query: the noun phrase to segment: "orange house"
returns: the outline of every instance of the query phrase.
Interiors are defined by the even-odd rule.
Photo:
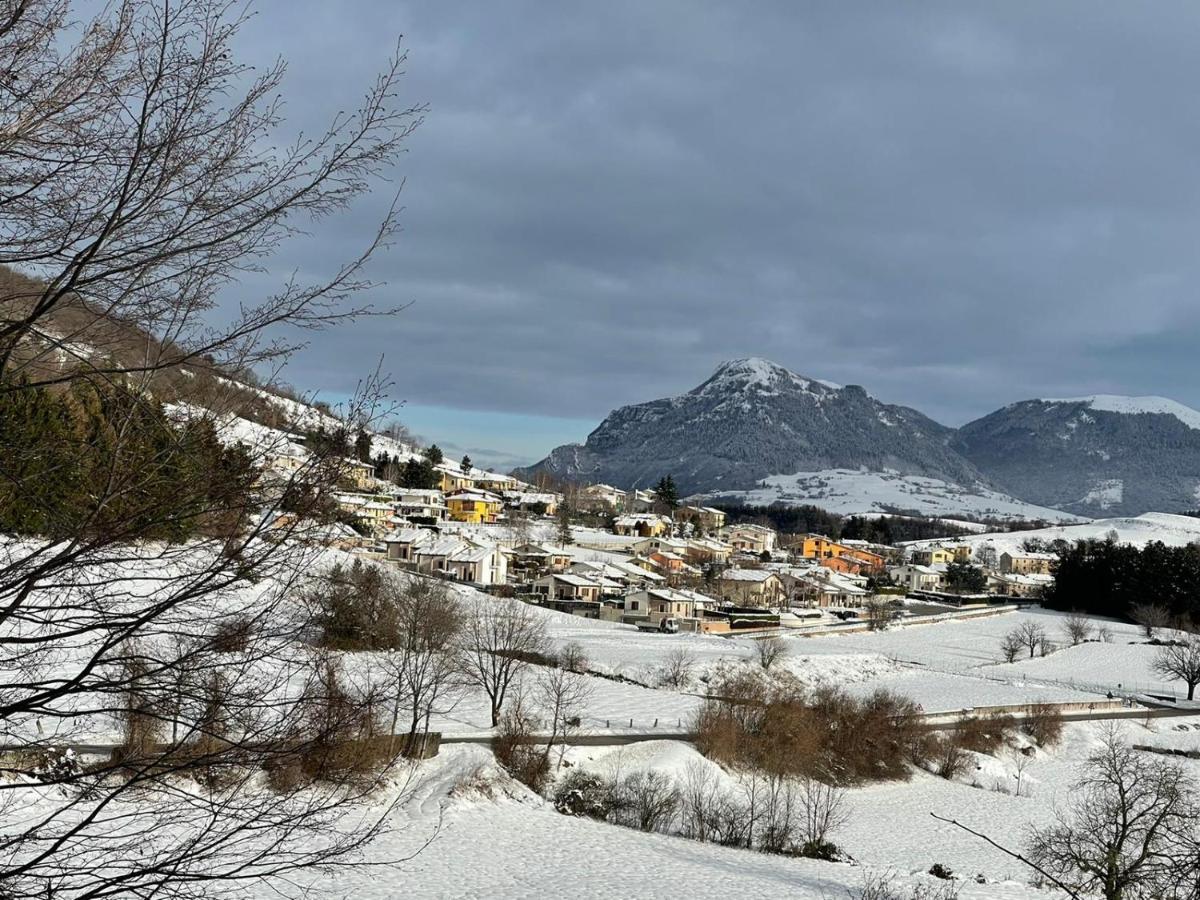
[[[848,548],[824,536],[810,534],[805,536],[798,544],[794,545],[793,549],[805,558],[818,559],[827,559],[841,556]]]
[[[819,566],[838,572],[857,575],[871,570],[868,564],[848,555],[843,555],[820,559]]]
[[[880,572],[884,570],[886,561],[882,555],[863,549],[855,547],[844,547],[841,556],[850,558],[863,563],[866,570],[874,572]]]

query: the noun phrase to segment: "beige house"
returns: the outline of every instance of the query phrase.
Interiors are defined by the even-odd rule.
[[[713,507],[691,506],[684,506],[677,511],[677,518],[681,521],[692,521],[701,526],[706,533],[716,533],[725,527],[726,513],[722,510]]]
[[[1039,552],[1006,552],[1001,554],[999,561],[1000,570],[1001,574],[1040,575],[1051,575],[1051,564],[1057,560],[1056,554]]]
[[[667,517],[648,513],[636,513],[619,516],[615,519],[613,529],[617,535],[644,537],[657,537],[670,535],[673,525],[672,521]]]
[[[779,576],[768,570],[754,569],[730,568],[721,573],[718,579],[718,587],[722,596],[737,604],[751,606],[776,606],[784,596],[785,591]]]
[[[736,552],[749,553],[757,555],[774,550],[777,544],[777,536],[774,530],[763,526],[752,524],[741,524],[728,527],[725,532],[724,539]]]
[[[648,617],[654,622],[666,617],[685,618],[696,618],[706,606],[716,606],[713,599],[691,591],[661,587],[656,587],[637,591],[626,595],[624,602],[625,613],[631,616]]]
[[[954,546],[920,548],[914,550],[911,556],[911,562],[920,565],[928,566],[935,565],[946,565],[954,562],[965,563],[970,562],[972,555],[972,548],[968,545],[956,545]]]
[[[534,592],[548,599],[572,601],[599,602],[602,591],[602,585],[599,581],[582,576],[565,573],[549,574],[533,583]]]

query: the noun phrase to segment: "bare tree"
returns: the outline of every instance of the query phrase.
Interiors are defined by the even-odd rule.
[[[460,652],[463,669],[471,683],[483,690],[489,700],[492,727],[498,726],[508,691],[529,665],[548,652],[548,643],[544,621],[533,607],[519,602],[497,598],[481,597],[474,602],[466,618],[460,641]]]
[[[588,661],[585,650],[580,643],[572,641],[565,644],[559,653],[558,660],[560,667],[569,672],[580,674],[586,673],[588,669]]]
[[[1181,885],[1193,890],[1199,873],[1195,851],[1196,786],[1176,764],[1139,755],[1110,731],[1101,749],[1089,759],[1086,772],[1075,786],[1069,806],[1059,812],[1056,823],[1030,832],[1029,858],[1078,894],[1098,893],[1109,900],[1138,896],[1169,897],[1193,896],[1178,893]]]
[[[1152,670],[1161,677],[1183,681],[1188,687],[1187,699],[1193,701],[1196,687],[1200,682],[1200,635],[1187,635],[1181,640],[1174,641],[1159,648],[1152,663]]]
[[[770,670],[775,663],[786,653],[786,642],[778,636],[773,636],[755,641],[755,649],[760,666],[765,670]]]
[[[1068,805],[1058,810],[1055,823],[1030,830],[1026,854],[1010,849],[982,832],[954,820],[932,816],[960,828],[1024,864],[1075,900],[1098,895],[1110,900],[1150,897],[1166,900],[1193,900],[1200,877],[1200,839],[1195,828],[1199,809],[1196,785],[1190,776],[1172,762],[1140,754],[1122,741],[1116,729],[1109,729],[1099,750],[1090,757],[1080,779],[1073,787]]]
[[[539,706],[550,728],[544,755],[547,765],[555,744],[561,746],[558,761],[560,767],[568,738],[581,725],[581,716],[592,693],[592,688],[587,677],[564,668],[546,667],[539,672],[535,688],[535,695]]]
[[[1026,621],[1012,630],[1006,638],[1006,642],[1013,642],[1028,651],[1030,659],[1034,657],[1040,648],[1046,644],[1048,639],[1045,629],[1040,624],[1030,621]]]
[[[830,835],[849,821],[849,814],[845,804],[845,791],[838,787],[810,777],[803,777],[799,781],[803,817],[800,835],[803,843],[816,847],[830,842]]]
[[[1088,640],[1092,634],[1092,623],[1084,614],[1078,611],[1073,611],[1063,619],[1063,629],[1071,645],[1075,646]]]
[[[283,280],[256,296],[235,280],[252,272],[264,283],[275,254],[311,220],[337,214],[382,181],[422,112],[395,104],[404,57],[390,59],[359,105],[308,138],[282,133],[281,63],[256,71],[238,57],[244,11],[219,0],[126,0],[77,8],[64,0],[15,0],[0,4],[0,216],[0,460],[0,508],[32,507],[61,484],[79,486],[68,503],[51,503],[0,547],[0,742],[19,748],[11,767],[24,774],[48,744],[95,743],[97,732],[120,720],[127,740],[113,757],[55,777],[60,800],[30,806],[29,778],[0,781],[0,893],[9,896],[204,896],[263,879],[286,891],[288,874],[305,866],[349,864],[379,826],[379,816],[347,817],[387,775],[387,759],[350,777],[343,762],[371,732],[371,700],[331,668],[316,669],[306,643],[316,629],[294,594],[321,559],[313,537],[343,467],[335,440],[282,476],[271,467],[279,448],[264,440],[236,451],[218,446],[232,416],[252,406],[287,429],[350,427],[329,415],[292,423],[262,398],[252,365],[273,381],[298,335],[371,311],[354,297],[368,286],[362,266],[396,234],[398,208],[393,201],[359,249],[321,281]],[[11,410],[61,402],[76,437],[41,443],[9,425]],[[370,377],[345,416],[367,424],[379,380]],[[254,624],[233,641],[238,621]]]
[[[1163,604],[1152,602],[1133,604],[1130,608],[1130,618],[1143,629],[1145,635],[1148,639],[1152,639],[1158,630],[1170,627],[1172,623],[1171,611]]]
[[[624,824],[645,831],[658,831],[666,829],[677,815],[681,802],[681,792],[669,774],[653,770],[632,773],[621,780],[617,788],[618,804]]]
[[[431,715],[450,711],[456,703],[463,683],[456,653],[457,641],[463,625],[461,610],[448,585],[435,579],[415,578],[402,582],[394,575],[388,579],[395,623],[393,646],[382,656],[383,667],[390,673],[393,693],[391,732],[395,736],[401,709],[407,713],[407,740],[404,745],[407,752],[414,752],[418,747],[418,737],[428,733]]]
[[[694,655],[684,647],[677,647],[668,653],[660,667],[659,680],[663,686],[679,689],[687,686],[690,682],[696,663]]]
[[[1002,638],[1000,648],[1002,657],[1006,663],[1014,663],[1024,648],[1021,638],[1015,631],[1011,631]]]
[[[888,629],[899,617],[898,610],[886,599],[879,597],[871,597],[864,605],[868,626],[871,631],[880,631]]]

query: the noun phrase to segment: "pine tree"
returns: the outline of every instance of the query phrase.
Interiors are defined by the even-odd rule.
[[[472,468],[473,464],[471,459],[469,455],[464,455],[461,461],[460,465],[461,469],[465,472],[469,472]]]
[[[571,531],[571,513],[568,504],[564,501],[557,506],[556,513],[556,534],[559,545],[564,547],[575,542]]]
[[[656,501],[668,510],[668,514],[673,514],[679,505],[678,492],[672,475],[668,474],[660,479],[654,490]]]
[[[424,451],[424,457],[435,467],[444,461],[444,455],[438,444],[433,444]]]
[[[355,457],[361,462],[367,463],[371,461],[371,452],[372,442],[371,435],[363,429],[359,428],[354,443],[354,449]]]

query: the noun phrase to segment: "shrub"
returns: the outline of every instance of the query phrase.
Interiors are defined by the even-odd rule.
[[[807,858],[833,862],[839,862],[844,861],[845,855],[839,847],[830,841],[825,840],[821,841],[808,841],[801,845],[797,851],[798,855]]]
[[[536,745],[532,736],[538,721],[524,711],[522,700],[519,696],[503,713],[492,745],[494,754],[499,764],[514,778],[539,793],[545,789],[550,772],[550,761],[542,748]]]
[[[984,716],[966,716],[957,723],[953,732],[953,739],[960,748],[980,753],[992,753],[1005,744],[1015,731],[1015,720],[1008,714]]]
[[[936,863],[929,869],[928,874],[934,877],[945,880],[949,880],[953,878],[952,870],[948,867],[940,863]]]
[[[218,653],[236,653],[245,652],[248,648],[256,627],[255,623],[251,618],[244,616],[239,616],[222,620],[217,626],[209,638],[209,646],[212,651]]]
[[[682,795],[672,778],[665,773],[654,771],[642,771],[630,774],[619,783],[616,793],[616,814],[621,823],[647,832],[663,830],[672,823],[681,805]]]
[[[562,814],[605,821],[609,819],[617,805],[616,791],[612,782],[594,774],[576,770],[566,777],[555,792],[553,800],[555,809]]]
[[[1063,717],[1057,708],[1035,704],[1029,706],[1026,715],[1021,724],[1021,730],[1032,740],[1041,747],[1053,747],[1061,741],[1063,729]]]
[[[964,773],[970,763],[970,758],[957,742],[952,735],[938,735],[932,743],[930,756],[927,767],[937,775],[943,778],[952,779]]]

